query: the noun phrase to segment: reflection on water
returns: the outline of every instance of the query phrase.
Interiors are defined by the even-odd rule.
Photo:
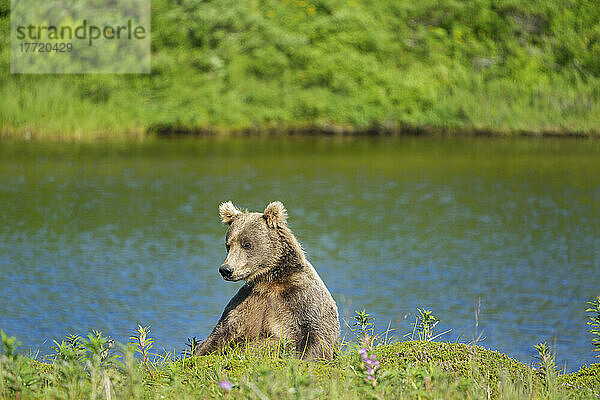
[[[342,315],[364,308],[375,314],[382,330],[390,320],[400,335],[409,331],[416,307],[429,307],[441,319],[440,330],[453,329],[443,339],[469,341],[475,334],[475,304],[481,299],[480,331],[484,329],[485,345],[530,363],[534,344],[544,340],[555,341],[558,358],[571,369],[593,361],[585,319],[585,303],[600,292],[600,144],[592,141],[405,138],[368,139],[301,138],[261,140],[240,138],[157,141],[139,143],[83,144],[0,143],[0,328],[44,353],[53,340],[71,331],[82,333],[93,327],[124,341],[138,322],[151,325],[159,347],[182,349],[188,336],[205,337],[240,284],[224,282],[216,271],[224,257],[224,227],[219,223],[217,204],[230,199],[242,207],[261,211],[270,200],[283,200],[289,211],[290,225],[336,299]]]

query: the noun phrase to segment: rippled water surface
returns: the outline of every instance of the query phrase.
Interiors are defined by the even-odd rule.
[[[230,199],[242,207],[259,212],[270,200],[282,200],[288,209],[290,225],[335,298],[343,315],[364,308],[376,315],[378,328],[385,329],[390,320],[400,336],[410,331],[416,307],[430,308],[441,320],[438,331],[453,329],[442,340],[470,341],[476,333],[475,305],[481,300],[478,332],[485,331],[483,345],[530,363],[534,343],[545,340],[555,342],[559,360],[570,370],[594,361],[585,322],[585,302],[600,294],[600,145],[598,141],[404,138],[398,139],[336,139],[332,138],[250,139],[238,138],[159,141],[109,144],[53,144],[0,142],[0,328],[46,354],[52,341],[70,332],[84,333],[94,327],[124,342],[137,323],[151,324],[157,347],[180,350],[189,336],[205,337],[240,284],[222,281],[217,270],[225,255],[224,241],[225,227],[219,223],[217,204]]]

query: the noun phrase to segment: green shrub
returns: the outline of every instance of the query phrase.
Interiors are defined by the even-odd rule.
[[[178,131],[200,132],[281,131],[312,128],[327,131],[358,131],[393,132],[409,128],[433,132],[488,131],[510,135],[521,132],[594,135],[600,132],[600,30],[600,9],[593,2],[531,1],[396,1],[338,0],[241,2],[229,0],[220,2],[152,0],[152,74],[141,75],[10,75],[9,21],[8,0],[0,0],[0,92],[4,103],[0,111],[0,135],[21,137],[74,138],[139,136],[151,131]]]

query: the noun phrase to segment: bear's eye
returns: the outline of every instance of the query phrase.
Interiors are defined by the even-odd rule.
[[[230,249],[230,245],[228,244],[226,244],[226,250],[229,251]]]
[[[251,246],[250,242],[243,242],[242,244],[242,248],[246,249],[250,249],[251,247]]]

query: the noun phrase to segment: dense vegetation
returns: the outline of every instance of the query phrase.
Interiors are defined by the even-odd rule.
[[[63,137],[142,136],[149,132],[253,132],[306,131],[312,129],[329,132],[468,132],[597,135],[600,129],[600,9],[594,1],[479,0],[468,2],[453,0],[432,1],[302,0],[252,1],[152,0],[152,73],[148,75],[10,75],[9,0],[0,0],[0,97],[0,133],[6,136]]]
[[[126,398],[184,399],[189,398],[299,399],[320,398],[345,399],[385,398],[430,399],[480,399],[484,398],[521,399],[596,399],[600,391],[598,363],[569,375],[559,375],[552,364],[537,363],[535,369],[503,355],[475,345],[439,343],[421,340],[378,345],[367,351],[367,358],[362,358],[356,346],[350,346],[333,362],[303,362],[290,356],[284,350],[238,348],[223,354],[177,359],[173,355],[153,356],[149,350],[139,358],[133,358],[134,346],[124,347],[118,352],[107,348],[107,339],[97,332],[72,342],[73,336],[57,345],[57,353],[42,362],[10,352],[0,358],[0,398],[87,398],[95,399]],[[364,359],[374,360],[375,370],[370,377]]]
[[[54,352],[40,361],[36,355],[23,356],[17,352],[19,342],[2,332],[0,352],[0,398],[115,398],[235,398],[254,399],[285,398],[304,399],[321,398],[344,399],[386,398],[403,399],[524,399],[597,399],[600,395],[600,364],[585,366],[575,373],[561,374],[555,362],[555,355],[545,342],[537,344],[535,362],[528,366],[503,354],[485,349],[477,345],[481,335],[468,344],[435,342],[434,328],[439,321],[429,310],[418,310],[409,340],[401,342],[395,340],[389,327],[386,332],[376,333],[372,317],[364,311],[355,313],[350,342],[344,338],[336,358],[332,361],[317,360],[302,361],[294,357],[293,344],[283,340],[275,345],[237,345],[217,354],[198,357],[192,356],[200,342],[191,338],[181,355],[165,352],[162,356],[153,352],[154,340],[150,335],[150,328],[139,325],[127,345],[118,345],[98,331],[92,331],[86,336],[70,335],[59,342],[55,341]],[[600,316],[600,296],[590,303],[588,321],[593,335],[592,344],[596,346],[600,334],[597,330]]]

